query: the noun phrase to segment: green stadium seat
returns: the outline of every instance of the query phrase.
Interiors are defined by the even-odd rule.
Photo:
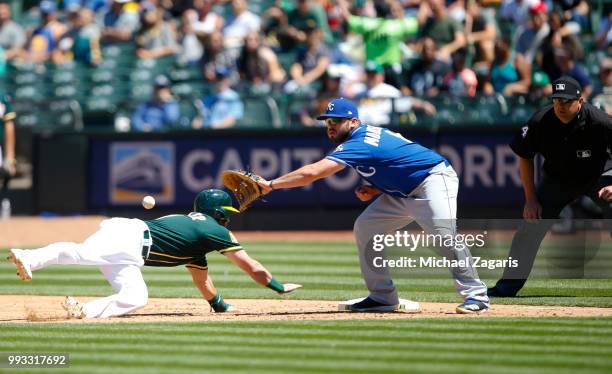
[[[187,100],[183,100],[179,102],[180,108],[180,117],[178,123],[178,129],[187,130],[191,129],[191,124],[193,120],[198,114],[198,110],[196,105],[193,101]]]
[[[151,84],[148,83],[144,84],[132,84],[130,91],[130,99],[136,102],[141,102],[149,100],[151,97],[153,92],[153,88]]]
[[[113,80],[117,78],[117,77],[112,70],[107,69],[97,68],[92,71],[90,78],[91,82],[95,84],[106,83],[112,82]]]
[[[242,119],[238,121],[237,126],[245,128],[280,128],[282,125],[279,113],[278,106],[272,97],[260,97],[256,98],[247,98],[243,100],[245,106],[244,115]]]
[[[13,95],[14,100],[39,101],[43,100],[48,99],[47,91],[45,85],[40,83],[35,84],[29,84],[16,86]]]
[[[175,68],[170,71],[169,76],[170,79],[175,82],[179,82],[195,80],[200,80],[203,78],[201,68],[194,66],[188,66],[190,67],[179,68]]]

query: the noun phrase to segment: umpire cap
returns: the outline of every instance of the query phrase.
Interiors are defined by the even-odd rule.
[[[568,76],[563,76],[555,80],[552,84],[553,91],[552,98],[558,98],[572,100],[576,100],[580,98],[582,90],[580,83],[573,78]]]

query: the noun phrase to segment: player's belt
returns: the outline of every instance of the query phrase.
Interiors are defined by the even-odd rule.
[[[152,243],[152,239],[150,233],[150,232],[147,228],[143,233],[142,252],[142,256],[145,261],[148,258],[150,250]]]

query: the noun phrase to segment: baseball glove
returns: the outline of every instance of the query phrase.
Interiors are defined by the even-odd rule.
[[[261,189],[257,182],[265,180],[260,176],[247,171],[226,170],[222,174],[222,181],[226,188],[230,190],[234,195],[239,204],[240,213],[244,211],[255,201],[263,196]]]

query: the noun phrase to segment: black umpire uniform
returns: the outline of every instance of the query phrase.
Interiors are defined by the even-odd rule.
[[[609,177],[604,177],[605,165],[610,156],[612,137],[612,119],[605,113],[584,101],[575,117],[570,123],[564,123],[557,117],[552,104],[537,111],[515,137],[511,144],[511,148],[520,158],[532,160],[537,154],[541,154],[545,160],[543,166],[543,179],[536,191],[536,196],[541,208],[541,219],[534,223],[523,222],[513,237],[509,257],[518,260],[518,267],[505,269],[503,276],[494,287],[489,289],[489,296],[512,297],[523,287],[532,267],[541,242],[548,230],[565,206],[582,195],[587,195],[606,211],[610,213],[610,205],[598,197],[598,190],[612,183]],[[570,77],[561,77],[553,83],[553,99],[570,101],[580,99],[582,90],[578,82]]]

